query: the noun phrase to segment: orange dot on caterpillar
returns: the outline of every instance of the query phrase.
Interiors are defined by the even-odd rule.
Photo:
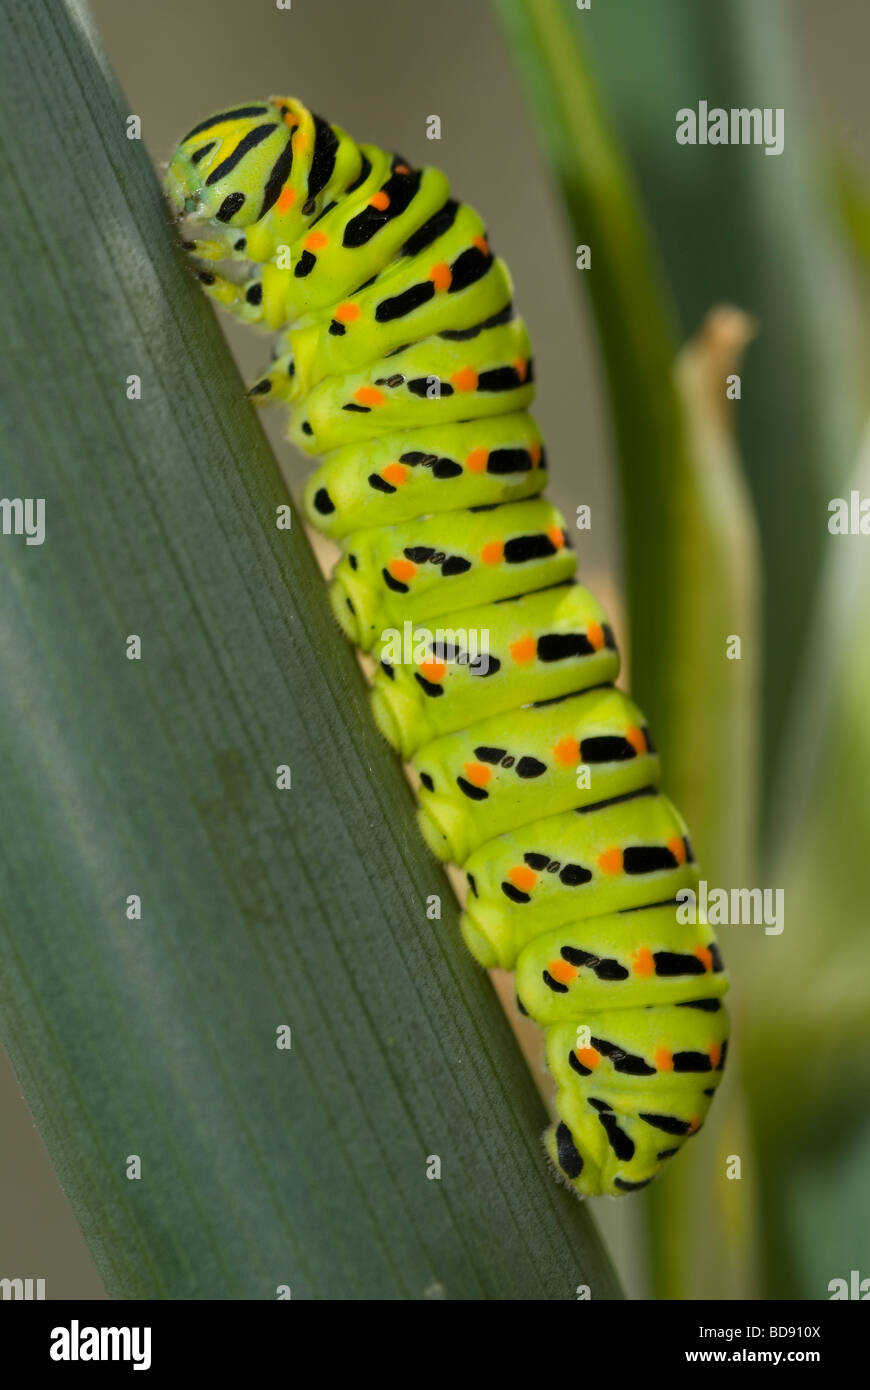
[[[538,874],[526,865],[519,865],[510,869],[507,874],[508,881],[520,891],[528,892],[537,884]]]

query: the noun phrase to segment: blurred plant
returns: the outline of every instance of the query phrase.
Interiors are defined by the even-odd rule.
[[[772,794],[780,759],[792,756],[782,740],[805,657],[808,624],[824,559],[824,519],[828,497],[841,489],[854,461],[863,420],[857,328],[835,227],[823,194],[827,176],[806,113],[809,83],[794,58],[795,8],[776,0],[730,0],[727,5],[699,5],[696,0],[659,0],[653,5],[614,0],[580,15],[572,0],[561,0],[562,12],[574,16],[634,174],[661,258],[683,338],[691,333],[710,305],[723,300],[744,305],[761,325],[736,421],[742,460],[758,520],[764,585],[763,716],[759,749],[764,840],[776,826]],[[783,108],[785,137],[783,153],[769,158],[759,149],[678,145],[674,136],[676,111],[703,98],[712,106]]]
[[[592,300],[605,370],[622,485],[633,690],[648,715],[662,753],[666,787],[686,816],[707,874],[716,885],[752,883],[756,761],[756,661],[758,648],[755,532],[733,446],[725,396],[726,380],[751,332],[747,319],[733,310],[713,315],[677,364],[675,331],[665,305],[660,276],[627,170],[594,88],[577,29],[556,0],[502,0],[497,6],[565,203],[576,243],[591,247],[591,268],[580,277]],[[647,1196],[652,1224],[650,1259],[655,1292],[661,1296],[728,1296],[722,1281],[748,1286],[751,1251],[734,1252],[724,1201],[712,1212],[694,1174],[710,1169],[709,1143],[725,1122],[740,1125],[740,1100],[729,1078],[729,1100],[718,1103],[707,1139],[659,1179]],[[703,1271],[692,1258],[689,1232],[703,1220],[707,1255]],[[726,640],[736,633],[744,643],[742,661],[726,660]],[[728,1185],[721,1168],[715,1178],[716,1190]]]
[[[766,1296],[825,1297],[829,1278],[856,1265],[870,1268],[870,1201],[859,1178],[870,1147],[867,1113],[869,1054],[863,857],[870,835],[870,747],[865,705],[870,669],[862,635],[870,630],[870,576],[858,539],[827,536],[827,499],[843,468],[855,414],[855,368],[844,365],[850,318],[831,312],[839,293],[820,269],[836,259],[798,127],[779,9],[738,3],[718,13],[676,0],[631,9],[631,26],[620,3],[580,13],[565,0],[500,0],[498,6],[577,240],[592,247],[588,286],[600,337],[623,487],[635,691],[653,716],[664,752],[667,784],[691,823],[709,880],[727,887],[760,882],[785,888],[785,935],[729,929],[724,948],[732,972],[740,1071],[714,1109],[706,1151],[663,1177],[649,1193],[651,1282],[660,1296],[750,1296],[757,1264]],[[634,158],[685,328],[717,297],[739,295],[761,318],[762,342],[739,413],[762,527],[770,628],[764,641],[767,723],[761,740],[755,722],[758,592],[754,531],[721,386],[749,326],[744,316],[718,312],[675,362],[675,338],[627,169],[593,91],[584,51],[587,39]],[[678,107],[706,92],[727,105],[761,82],[767,104],[788,106],[791,155],[777,175],[731,151],[718,151],[715,167],[665,139]],[[870,200],[859,180],[839,167],[840,209],[856,256],[866,270]],[[770,813],[766,852],[758,859],[754,805],[760,768]],[[723,632],[744,636],[742,663],[722,663]],[[741,1182],[721,1180],[729,1153],[743,1159]],[[867,456],[851,486],[870,495]],[[704,238],[705,255],[686,253],[694,237]]]

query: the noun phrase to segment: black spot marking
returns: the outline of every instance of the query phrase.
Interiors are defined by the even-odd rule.
[[[611,1110],[606,1112],[599,1112],[599,1121],[604,1129],[611,1148],[620,1161],[630,1161],[635,1152],[635,1144],[619,1125],[615,1115]]]
[[[572,887],[579,886],[590,881],[592,877],[591,871],[580,865],[574,864],[566,864],[561,870],[559,876],[560,880],[565,886]]]
[[[308,179],[308,192],[310,197],[314,197],[321,192],[328,182],[333,172],[339,141],[332,127],[321,117],[312,113],[315,127],[315,136]]]
[[[543,634],[538,640],[537,647],[538,660],[546,663],[589,655],[596,650],[584,633]]]
[[[495,765],[499,764],[505,755],[506,749],[485,745],[475,747],[474,752],[479,761]]]
[[[613,735],[591,736],[582,740],[580,746],[581,757],[582,761],[591,764],[630,760],[637,756],[636,750],[629,742],[627,738]]]
[[[434,790],[434,783],[433,779],[429,773],[422,771],[419,773],[421,783],[425,789],[431,792]]]
[[[253,305],[258,305],[262,303],[263,291],[262,282],[258,281],[249,286],[246,291],[245,296],[246,302]]]
[[[501,448],[490,451],[487,461],[486,472],[496,476],[501,476],[527,472],[531,470],[532,464],[531,456],[527,450],[520,448]]]
[[[211,171],[205,181],[205,187],[211,186],[231,172],[250,150],[254,148],[279,128],[276,122],[268,122],[252,128],[237,144],[234,150]],[[243,203],[245,195],[233,194],[233,197],[241,197]]]
[[[703,962],[696,956],[684,953],[677,953],[666,951],[659,951],[654,954],[655,972],[657,976],[668,977],[704,974],[705,970]]]
[[[346,326],[338,321],[333,319],[330,323],[328,331],[331,336],[344,336],[346,333]]]
[[[680,1073],[693,1072],[708,1072],[713,1070],[712,1061],[707,1054],[696,1051],[687,1050],[673,1053],[673,1070]]]
[[[386,494],[391,494],[396,492],[397,488],[379,475],[380,474],[373,473],[368,476],[369,485],[374,489]]]
[[[528,904],[531,900],[530,895],[523,892],[507,881],[501,882],[501,888],[504,894],[512,901],[518,904]]]
[[[385,583],[392,591],[399,593],[409,593],[409,586],[397,579],[384,567],[381,572]]]
[[[461,776],[456,777],[457,784],[461,791],[470,799],[477,801],[488,799],[489,794],[484,788],[475,786]]]
[[[477,390],[483,392],[498,392],[512,390],[524,385],[531,381],[528,373],[522,376],[515,366],[504,366],[479,373]]]
[[[528,852],[524,854],[524,862],[536,871],[541,872],[547,869],[549,862],[549,856],[545,854],[534,852]]]
[[[273,165],[264,187],[264,197],[259,216],[260,220],[269,211],[277,200],[285,183],[290,175],[293,160],[292,143],[289,139],[287,144]]]
[[[577,814],[587,815],[616,804],[658,794],[655,787],[646,787],[638,790],[617,795],[583,807],[575,808]],[[638,908],[627,908],[622,910],[626,911],[643,910],[651,905],[645,904]]]
[[[689,1122],[667,1115],[640,1112],[639,1118],[649,1125],[669,1134],[681,1136],[686,1135],[690,1129]]]
[[[298,278],[303,278],[309,275],[316,265],[316,258],[313,253],[307,250],[303,250],[298,260],[294,269],[294,275]]]
[[[555,980],[546,969],[542,973],[542,977],[546,985],[555,993],[564,994],[568,993],[568,986]],[[574,1065],[573,1058],[573,1054],[571,1054],[572,1058],[572,1065]]]
[[[630,972],[616,960],[611,958],[600,959],[591,953],[571,946],[563,946],[559,952],[565,960],[579,968],[585,966],[593,970],[594,974],[601,980],[620,981],[629,977]]]
[[[428,218],[417,231],[410,236],[400,249],[399,256],[415,256],[450,229],[455,219],[460,203],[450,198],[442,207]]]
[[[505,307],[482,322],[466,329],[456,330],[443,330],[438,335],[441,339],[449,341],[466,341],[474,339],[487,329],[505,324],[511,321],[514,316],[513,304],[509,301]]]
[[[388,195],[390,204],[384,209],[379,209],[369,204],[346,224],[341,244],[347,248],[356,248],[368,243],[377,232],[388,222],[405,211],[418,192],[422,171],[416,171],[409,175],[392,175],[380,190]]]
[[[255,105],[229,109],[212,116],[195,126],[183,139],[181,143],[186,143],[193,137],[217,124],[255,116],[268,114],[269,107],[262,105]]]
[[[431,281],[425,281],[410,287],[402,293],[384,300],[376,308],[374,317],[377,322],[389,322],[406,315],[430,301],[435,295],[435,284]]]
[[[623,867],[625,872],[630,875],[640,875],[677,867],[678,862],[672,851],[665,846],[632,846],[626,848],[623,853]]]
[[[211,141],[203,146],[192,155],[192,163],[197,164],[214,148],[216,141]]]
[[[645,1062],[643,1058],[635,1054],[627,1053],[617,1045],[603,1039],[592,1038],[591,1043],[602,1055],[607,1057],[611,1060],[614,1070],[622,1074],[644,1076],[654,1075],[656,1070]]]
[[[414,676],[426,695],[430,697],[437,697],[444,695],[444,690],[441,685],[427,680],[421,673],[415,671]]]
[[[450,267],[452,278],[448,293],[455,293],[465,289],[480,279],[487,271],[492,263],[492,254],[486,254],[477,247],[470,247],[461,253]]]
[[[559,1165],[568,1178],[575,1179],[581,1175],[583,1168],[583,1161],[582,1157],[577,1149],[570,1131],[564,1122],[559,1122],[556,1131],[557,1154]]]
[[[328,515],[335,512],[335,506],[330,497],[326,488],[322,487],[315,493],[313,500],[313,505],[316,511],[322,515]]]
[[[234,192],[225,197],[216,215],[217,220],[226,223],[238,212],[245,202],[245,195],[240,192]]]
[[[463,470],[461,465],[448,458],[443,457],[437,459],[432,466],[433,475],[436,479],[441,480],[453,478],[462,474]]]
[[[514,537],[507,541],[504,548],[504,557],[507,563],[525,563],[531,560],[548,557],[556,553],[556,548],[548,536],[542,533],[534,535]]]
[[[427,398],[432,379],[428,377],[413,378],[408,383],[408,390],[413,394],[421,398]],[[453,387],[447,382],[439,381],[437,395],[432,398],[447,398],[454,394]]]
[[[463,557],[457,556],[449,556],[442,565],[441,569],[444,576],[452,576],[467,572],[471,567],[471,562]]]
[[[518,776],[524,779],[531,779],[539,777],[546,772],[546,764],[535,758],[527,755],[520,758],[516,766],[516,771]]]
[[[629,978],[630,972],[616,960],[611,958],[603,958],[593,967],[595,975],[601,980],[614,981],[620,981]]]

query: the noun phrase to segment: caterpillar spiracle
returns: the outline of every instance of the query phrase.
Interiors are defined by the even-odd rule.
[[[310,522],[342,546],[330,587],[331,607],[348,638],[369,653],[387,629],[413,632],[414,662],[381,661],[373,680],[372,709],[380,730],[416,771],[420,827],[434,853],[461,866],[468,884],[461,931],[480,964],[514,969],[519,1007],[546,1030],[548,1064],[557,1084],[557,1119],[544,1138],[555,1167],[580,1195],[621,1194],[643,1187],[701,1126],[721,1077],[727,1048],[726,977],[712,929],[679,920],[676,894],[699,884],[693,852],[682,818],[658,789],[659,759],[641,711],[614,685],[620,664],[612,632],[596,599],[575,581],[576,562],[560,513],[543,497],[547,467],[539,430],[527,411],[534,393],[530,338],[512,303],[512,281],[475,210],[453,198],[445,174],[353,139],[291,98],[274,97],[225,110],[197,124],[177,146],[166,177],[168,196],[196,239],[187,242],[206,293],[239,319],[278,334],[271,363],[250,390],[254,401],[282,401],[291,408],[288,437],[319,463],[304,492]],[[487,655],[471,658],[462,634],[487,634]],[[207,266],[218,261],[246,263],[236,280]]]

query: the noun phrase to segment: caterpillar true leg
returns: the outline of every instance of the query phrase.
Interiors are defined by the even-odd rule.
[[[289,97],[232,106],[196,126],[180,144],[168,169],[167,190],[174,205],[203,236],[189,247],[203,261],[245,258],[257,268],[242,286],[208,268],[198,270],[206,292],[237,317],[279,333],[271,362],[250,389],[254,401],[282,400],[291,406],[289,438],[320,461],[304,492],[307,517],[342,548],[329,593],[344,633],[378,659],[371,704],[380,729],[417,771],[422,834],[436,853],[463,866],[468,886],[461,930],[480,963],[515,968],[518,1006],[547,1029],[548,1060],[558,1087],[558,1118],[545,1140],[557,1171],[582,1195],[619,1195],[641,1188],[701,1125],[721,1076],[727,1050],[726,977],[712,929],[683,921],[676,896],[698,884],[693,847],[677,810],[658,792],[659,768],[653,737],[640,710],[613,686],[620,665],[612,632],[598,602],[575,581],[576,562],[561,515],[541,496],[547,468],[539,432],[527,409],[534,393],[531,350],[524,324],[513,310],[511,279],[475,211],[452,197],[444,174],[354,140]]]

